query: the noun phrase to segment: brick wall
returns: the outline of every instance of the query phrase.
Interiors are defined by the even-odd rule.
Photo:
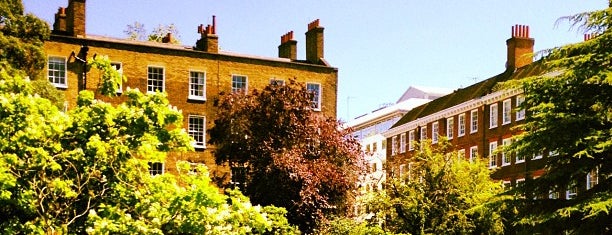
[[[118,40],[86,39],[54,35],[49,41],[45,42],[45,51],[50,56],[60,56],[68,58],[67,69],[67,88],[63,89],[69,108],[75,107],[80,82],[82,78],[82,63],[69,56],[73,52],[78,53],[82,45],[87,45],[89,49],[88,57],[95,55],[107,55],[114,62],[121,62],[123,73],[128,79],[123,85],[123,89],[129,88],[137,88],[143,92],[147,92],[147,80],[148,66],[164,67],[165,79],[165,89],[171,104],[182,110],[184,117],[183,127],[188,128],[187,118],[189,114],[201,115],[206,117],[206,129],[212,127],[215,117],[215,111],[212,102],[221,92],[231,92],[232,74],[247,76],[249,90],[260,89],[269,84],[271,78],[288,80],[294,78],[301,83],[312,82],[321,84],[322,93],[321,112],[332,117],[336,117],[337,83],[337,68],[277,59],[266,59],[244,56],[228,55],[202,52],[184,48],[180,46],[146,42],[129,42]],[[175,170],[174,162],[179,159],[194,162],[206,163],[211,172],[211,177],[221,180],[227,180],[229,176],[227,167],[219,167],[215,165],[213,156],[214,146],[208,145],[205,150],[199,150],[193,153],[170,153],[164,169],[171,171]],[[189,71],[198,71],[206,73],[206,101],[194,101],[188,99],[189,91]],[[87,89],[92,90],[96,88],[100,79],[99,75],[96,71],[92,71],[87,74]],[[113,98],[98,95],[95,97],[112,103],[124,102],[125,98],[120,96]]]

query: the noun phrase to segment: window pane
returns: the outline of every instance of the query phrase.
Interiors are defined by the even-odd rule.
[[[147,91],[150,92],[157,92],[155,91],[163,92],[164,90],[164,68],[156,67],[148,67],[148,78]]]
[[[321,96],[320,89],[320,84],[311,83],[307,83],[307,89],[311,94],[312,109],[318,110],[321,108],[320,103],[320,94]]]
[[[201,72],[196,72],[192,71],[191,73],[190,71],[190,77],[189,79],[190,83],[190,87],[189,94],[190,98],[200,98],[205,99],[205,73]]]
[[[246,76],[234,75],[232,77],[232,92],[235,93],[241,92],[246,93],[247,87],[247,78]]]
[[[66,63],[65,58],[61,57],[49,57],[48,60],[48,77],[49,81],[57,87],[66,87],[67,83],[66,82]]]
[[[193,146],[196,147],[201,147],[199,148],[205,147],[205,117],[201,116],[189,115],[188,124],[188,133],[194,140]]]

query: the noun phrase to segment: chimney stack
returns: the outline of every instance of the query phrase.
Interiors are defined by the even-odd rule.
[[[201,34],[201,38],[197,41],[195,49],[198,50],[207,52],[212,53],[218,53],[218,37],[216,33],[216,16],[212,15],[212,25],[208,24],[205,28],[201,23],[198,27],[198,33]]]
[[[55,15],[55,21],[53,25],[53,33],[58,34],[71,36],[78,37],[85,37],[86,35],[85,24],[86,26],[86,8],[85,4],[86,0],[69,0],[68,7],[66,8],[60,7],[58,11]]]
[[[281,43],[278,47],[279,53],[279,57],[282,58],[287,58],[292,60],[296,60],[297,58],[297,41],[293,39],[293,31],[291,31],[281,36]]]
[[[162,43],[172,43],[172,39],[173,39],[172,33],[167,33],[167,35],[162,38]]]
[[[53,25],[53,32],[56,33],[64,32],[65,33],[67,31],[66,26],[66,8],[62,7],[60,7],[55,15],[55,21]]]
[[[319,26],[319,19],[317,19],[308,24],[308,31],[304,34],[306,34],[306,59],[310,62],[315,64],[320,63],[320,61],[324,56],[324,33],[323,35],[324,28]]]
[[[523,25],[516,25],[512,27],[511,34],[511,38],[506,41],[507,47],[507,55],[506,70],[514,70],[529,64],[533,62],[533,55],[534,39],[529,37],[529,26]]]

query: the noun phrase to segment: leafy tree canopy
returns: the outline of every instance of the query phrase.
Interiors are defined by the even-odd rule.
[[[348,135],[348,131],[341,130],[334,119],[325,117],[311,108],[311,93],[307,91],[304,85],[292,80],[286,84],[271,84],[261,91],[253,90],[249,94],[241,93],[222,95],[216,103],[218,109],[214,127],[209,130],[210,136],[209,142],[217,147],[215,154],[218,165],[227,163],[236,170],[243,169],[245,173],[243,189],[253,202],[265,205],[273,205],[287,208],[289,221],[299,225],[303,232],[312,232],[317,223],[324,221],[328,215],[345,213],[351,202],[357,176],[363,167],[358,143]],[[235,173],[235,181],[241,181]]]
[[[136,234],[195,233],[211,234],[246,233],[296,233],[296,228],[289,226],[282,208],[252,206],[248,200],[238,192],[230,192],[229,196],[219,194],[219,189],[211,184],[206,169],[202,167],[195,173],[191,172],[187,163],[181,163],[177,177],[169,174],[150,177],[147,162],[163,162],[167,151],[191,151],[190,138],[181,127],[182,117],[181,112],[171,107],[163,93],[145,95],[136,90],[129,90],[124,94],[128,99],[125,103],[115,106],[93,99],[93,93],[85,90],[79,94],[78,106],[66,113],[61,112],[46,99],[33,95],[30,82],[19,76],[11,77],[3,69],[0,74],[0,201],[0,230],[10,233],[87,233],[100,234],[117,233]]]
[[[0,67],[12,74],[15,71],[11,68],[18,68],[34,79],[42,77],[41,72],[45,65],[46,57],[43,48],[43,41],[49,37],[50,31],[48,24],[44,21],[31,14],[24,15],[24,9],[21,1],[7,0],[0,0]]]
[[[547,72],[543,75],[512,82],[508,86],[524,90],[526,101],[523,108],[528,108],[528,115],[525,123],[521,128],[525,131],[512,146],[514,150],[527,156],[544,154],[549,156],[546,160],[545,175],[536,179],[527,180],[524,186],[516,189],[527,196],[522,200],[516,201],[520,212],[517,225],[531,232],[546,231],[571,231],[581,234],[603,234],[612,232],[612,177],[612,106],[612,1],[610,7],[602,10],[584,13],[562,18],[578,28],[581,32],[594,36],[590,40],[549,50],[539,63]],[[578,195],[570,200],[565,200],[563,195],[566,190],[576,190]],[[562,192],[559,199],[549,199],[549,194]]]
[[[386,232],[408,234],[500,234],[504,232],[500,211],[483,206],[503,191],[501,183],[493,181],[490,177],[491,172],[481,160],[477,159],[472,163],[458,157],[456,152],[452,151],[448,142],[444,140],[432,147],[429,142],[421,143],[412,160],[407,163],[404,172],[395,172],[393,177],[387,179],[386,190],[372,194],[369,199],[370,209],[374,214],[373,223],[383,223]]]

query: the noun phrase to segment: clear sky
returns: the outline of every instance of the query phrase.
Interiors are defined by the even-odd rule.
[[[222,0],[87,0],[87,33],[124,38],[126,26],[137,21],[143,23],[148,32],[160,24],[174,23],[178,28],[182,44],[193,45],[198,37],[197,24],[211,24],[211,16],[216,15],[220,49],[227,51],[262,56],[277,57],[281,35],[292,30],[298,43],[298,59],[305,59],[305,33],[308,22],[320,18],[320,25],[325,27],[325,59],[333,66],[339,69],[338,106],[338,118],[345,121],[374,110],[382,104],[395,102],[410,85],[454,88],[465,87],[503,72],[506,59],[506,41],[510,36],[511,26],[517,24],[530,25],[530,37],[535,38],[535,51],[582,41],[583,34],[571,28],[567,22],[555,23],[559,17],[607,7],[608,2],[604,0],[476,0],[451,1],[405,0],[383,1],[361,0]],[[59,6],[66,7],[69,0],[23,0],[25,9],[52,24],[54,15]]]

